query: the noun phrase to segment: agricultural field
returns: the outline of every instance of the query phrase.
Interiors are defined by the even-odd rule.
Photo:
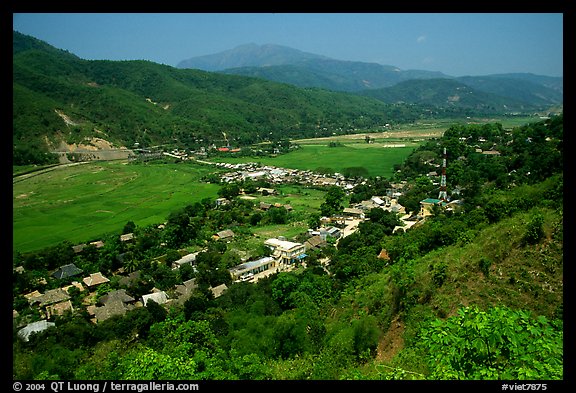
[[[125,162],[114,161],[55,167],[48,170],[14,177],[13,190],[13,250],[25,253],[55,245],[65,240],[75,243],[91,241],[106,233],[120,232],[127,221],[133,221],[138,227],[165,222],[170,213],[205,198],[218,198],[219,185],[202,182],[200,177],[218,170],[214,167],[197,165],[193,163],[130,165]],[[288,225],[269,225],[254,228],[253,232],[258,236],[273,237],[282,235],[292,237],[307,229],[306,218],[318,209],[324,198],[324,191],[294,185],[283,185],[276,188],[278,195],[249,197],[256,203],[261,202],[289,204],[294,208],[294,213],[303,219]]]
[[[402,163],[422,142],[432,138],[441,138],[446,129],[455,124],[470,124],[501,123],[504,128],[510,128],[524,124],[530,121],[536,121],[539,117],[502,117],[495,118],[441,119],[435,120],[419,121],[413,124],[401,125],[382,132],[371,132],[316,138],[292,140],[301,147],[289,153],[279,155],[275,157],[222,157],[212,158],[213,162],[237,163],[256,162],[266,165],[304,170],[313,170],[325,172],[343,172],[347,168],[365,168],[367,176],[380,176],[388,178],[392,177],[394,165]],[[366,143],[368,137],[371,143]]]
[[[350,144],[334,147],[322,144],[316,144],[312,145],[304,145],[296,151],[267,160],[262,160],[262,164],[268,164],[283,167],[305,170],[317,170],[323,172],[330,172],[332,171],[342,173],[346,168],[357,167],[367,169],[367,176],[380,176],[388,178],[392,176],[394,164],[402,163],[414,149],[413,147],[399,147],[389,148],[380,146],[364,144]]]
[[[15,177],[13,184],[13,247],[15,251],[28,252],[51,246],[63,241],[80,242],[90,241],[103,234],[122,230],[123,226],[129,221],[141,226],[164,222],[170,212],[205,198],[216,198],[219,185],[200,182],[200,178],[215,169],[196,165],[168,164],[129,165],[125,162],[114,161],[89,163],[72,166],[63,166],[28,177]]]
[[[312,143],[307,140],[302,144],[298,141],[294,142],[300,144],[300,148],[289,153],[279,155],[275,157],[259,157],[255,158],[247,157],[219,157],[212,160],[216,162],[235,163],[257,162],[264,165],[304,170],[310,170],[324,172],[337,172],[342,173],[347,168],[365,168],[368,177],[380,176],[388,178],[392,176],[394,164],[401,164],[419,144],[415,143],[370,143],[345,140],[341,136],[339,140],[321,138]],[[340,142],[339,146],[333,147],[329,146],[332,141]]]
[[[90,241],[106,233],[119,232],[128,221],[132,221],[140,227],[165,221],[169,213],[204,198],[216,198],[220,186],[201,182],[201,177],[216,170],[214,167],[191,164],[165,164],[129,165],[125,162],[117,161],[106,162],[100,161],[80,165],[60,166],[29,172],[35,168],[13,167],[13,247],[15,251],[28,252],[51,246],[66,240],[74,243]],[[293,141],[302,147],[292,152],[274,157],[243,158],[219,157],[213,161],[234,163],[256,161],[262,164],[295,169],[340,172],[350,167],[365,168],[368,176],[392,177],[394,165],[402,163],[417,146],[426,139],[440,137],[453,121],[440,121],[433,123],[421,123],[383,132]],[[295,211],[308,215],[317,209],[322,201],[323,195],[321,191],[295,186],[284,186],[280,191],[280,195],[267,197],[271,203],[291,204]],[[305,227],[305,221],[297,228],[255,228],[254,234],[265,236],[277,235],[286,230],[298,231]],[[515,119],[483,119],[476,122],[492,122],[499,121],[506,127],[514,126]],[[366,143],[366,136],[370,137],[372,143]]]
[[[273,204],[290,205],[293,209],[291,214],[295,219],[287,225],[260,225],[251,229],[254,234],[258,237],[267,238],[282,236],[291,239],[307,231],[308,229],[308,218],[313,214],[318,212],[321,204],[324,200],[325,192],[317,189],[308,188],[296,185],[283,185],[274,187],[278,194],[265,196],[258,196],[255,200],[257,203],[262,202]]]

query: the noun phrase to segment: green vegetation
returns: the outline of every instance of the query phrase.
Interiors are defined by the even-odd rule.
[[[352,133],[358,130],[377,129],[388,123],[410,122],[419,117],[420,112],[406,105],[389,105],[371,98],[316,89],[303,89],[283,84],[244,77],[205,72],[197,70],[183,70],[146,61],[87,61],[14,31],[13,38],[13,149],[14,163],[20,165],[49,163],[54,158],[48,153],[62,142],[71,143],[87,143],[94,137],[102,138],[117,146],[133,147],[136,142],[142,147],[159,145],[190,149],[224,144],[223,131],[227,134],[228,141],[236,146],[245,146],[264,141],[273,141],[289,138],[313,137]]]
[[[93,138],[102,138],[116,147],[132,148],[137,143],[140,148],[155,146],[192,150],[203,147],[231,145],[244,147],[263,142],[276,142],[287,139],[312,138],[354,134],[360,132],[381,132],[391,126],[405,125],[424,120],[460,119],[466,116],[493,116],[503,112],[493,108],[499,103],[472,103],[466,108],[439,108],[429,104],[425,106],[409,103],[385,103],[375,98],[314,88],[298,88],[287,84],[246,77],[188,69],[180,69],[145,61],[87,61],[28,36],[13,31],[13,164],[18,165],[46,165],[58,161],[52,152],[62,144],[90,144]],[[368,167],[375,165],[373,156],[366,158]],[[342,170],[338,164],[328,162],[336,170]],[[330,162],[330,153],[322,152]],[[350,159],[357,159],[356,155],[350,152]],[[367,168],[369,176],[377,173]]]
[[[518,116],[487,124],[480,116],[499,112],[479,101],[465,102],[467,109],[384,103],[376,99],[316,89],[305,89],[249,78],[178,69],[142,61],[87,61],[15,32],[13,40],[13,287],[13,378],[20,380],[47,379],[174,379],[207,380],[468,379],[563,380],[563,115],[524,125]],[[257,187],[272,187],[264,182],[216,183],[215,167],[179,162],[99,162],[56,168],[48,145],[88,142],[95,136],[120,146],[199,148],[228,142],[238,146],[257,145],[284,153],[274,157],[258,156],[258,161],[271,165],[367,177],[348,195],[339,188],[320,190],[292,184],[277,187],[278,194],[256,194]],[[448,195],[462,203],[433,207],[431,216],[405,231],[393,231],[400,223],[397,213],[372,210],[354,233],[312,250],[289,271],[276,271],[256,282],[234,282],[228,269],[271,254],[263,240],[281,236],[304,243],[308,227],[318,228],[321,214],[338,214],[347,204],[386,194],[393,183],[406,184],[398,201],[411,214],[418,213],[421,200],[439,195],[431,173],[439,168],[445,147],[448,157]],[[81,277],[54,278],[53,271],[72,262],[86,275],[99,272],[111,280],[89,291],[72,286],[67,290],[73,310],[60,314],[23,296],[68,286]],[[153,301],[96,323],[87,305],[101,305],[102,296],[122,288],[138,302],[155,288],[166,292],[171,302],[161,306]],[[17,333],[27,323],[47,319],[56,325],[21,341]],[[172,263],[190,252],[198,252],[194,264],[173,269]],[[434,89],[419,89],[417,100],[432,106]],[[193,279],[196,287],[188,297],[179,297],[180,284]],[[446,119],[464,114],[479,117],[447,124]],[[420,124],[410,137],[387,131],[407,131],[415,121]],[[328,138],[300,143],[291,152],[290,139]],[[102,239],[103,247],[90,244],[78,252],[72,246]],[[383,149],[382,144],[402,142],[408,147]],[[226,240],[214,235],[232,229],[234,237]],[[224,284],[228,289],[217,298],[212,290]],[[396,88],[405,96],[410,83]],[[133,240],[124,241],[119,234],[133,234]],[[347,137],[366,130],[359,140]],[[240,163],[254,158],[229,158]],[[216,197],[228,198],[217,205]]]
[[[66,240],[77,242],[91,240],[130,220],[135,220],[139,226],[163,222],[165,211],[216,195],[226,196],[225,189],[215,184],[206,184],[199,180],[215,171],[213,167],[190,164],[141,164],[127,165],[123,162],[99,162],[55,169],[45,174],[29,177],[15,177],[13,189],[14,210],[13,225],[13,244],[16,250],[23,252],[33,251]],[[381,148],[378,144],[354,145],[329,149],[326,145],[304,145],[299,149],[273,157],[242,158],[218,157],[219,162],[241,163],[257,160],[260,164],[307,170],[317,170],[329,173],[338,172],[351,177],[361,176],[365,177],[374,176],[388,177],[392,175],[394,166],[402,162],[411,152],[412,148]],[[323,192],[296,186],[284,186],[279,188],[280,196],[263,198],[271,203],[292,204],[295,209],[311,212],[319,207]],[[257,233],[281,235],[282,228],[271,227],[267,230],[258,230]],[[15,167],[14,175],[21,174],[40,168],[30,167]],[[291,235],[306,229],[304,221],[291,230]]]
[[[242,255],[250,261],[268,254],[257,234],[314,221],[320,209],[334,209],[345,200],[337,191],[325,192],[294,185],[280,187],[280,195],[255,196],[253,200],[232,195],[230,203],[215,208],[214,199],[205,198],[174,210],[165,217],[166,227],[145,226],[131,219],[117,226],[119,232],[134,231],[135,243],[120,242],[118,234],[105,238],[104,248],[88,247],[83,253],[73,254],[70,241],[33,253],[15,253],[13,265],[24,267],[24,272],[13,272],[13,307],[19,314],[14,326],[13,353],[13,379],[97,379],[284,380],[391,379],[448,380],[563,380],[563,121],[561,117],[504,131],[499,124],[450,127],[441,139],[428,141],[410,155],[401,166],[402,171],[389,180],[370,179],[349,200],[380,194],[390,181],[406,180],[414,195],[426,191],[425,175],[447,145],[451,172],[449,196],[460,186],[463,203],[458,210],[435,209],[432,216],[407,231],[391,232],[399,222],[396,213],[371,211],[357,232],[319,250],[307,250],[306,266],[273,274],[254,283],[234,283],[226,270],[238,264]],[[137,299],[155,287],[166,291],[176,300],[175,285],[194,277],[198,286],[187,300],[162,306],[153,303],[94,324],[82,305],[87,296],[76,289],[70,292],[76,312],[50,317],[57,325],[24,341],[17,338],[18,322],[43,319],[37,307],[31,306],[22,294],[61,287],[73,279],[53,279],[49,272],[66,263],[76,263],[86,274],[100,271],[113,279],[97,290],[99,295],[115,289],[125,289]],[[172,270],[168,263],[181,254],[202,249],[193,267]],[[260,201],[294,205],[294,211],[261,211],[254,205]],[[141,273],[140,279],[130,286],[119,283],[118,268]],[[479,138],[498,149],[502,155],[482,155],[474,150]],[[231,228],[236,235],[229,243],[211,238],[214,232]],[[208,288],[225,283],[229,289],[216,299]],[[538,168],[538,159],[546,158],[546,168]],[[388,258],[378,257],[386,249]]]
[[[347,145],[336,148],[331,148],[326,144],[307,144],[287,154],[283,154],[276,157],[259,157],[255,158],[247,157],[238,158],[228,157],[217,157],[217,162],[235,163],[258,162],[262,164],[294,169],[319,171],[327,173],[344,173],[348,171],[355,175],[354,168],[364,168],[365,177],[373,177],[378,176],[390,178],[393,173],[394,164],[402,162],[412,152],[413,148],[407,147],[385,148],[381,147],[365,148],[361,145]]]
[[[128,165],[124,162],[96,162],[62,168],[58,167],[46,173],[26,178],[15,178],[13,186],[13,249],[23,252],[33,251],[65,241],[78,242],[98,240],[97,237],[119,228],[130,220],[141,226],[164,223],[167,212],[206,198],[215,198],[220,185],[203,183],[200,179],[215,169],[199,165],[165,164],[134,164]]]
[[[504,74],[450,78],[440,73],[416,70],[400,70],[394,67],[371,63],[318,59],[308,59],[303,61],[291,60],[292,64],[272,65],[226,69],[223,73],[251,76],[303,87],[314,87],[337,91],[355,92],[361,95],[373,96],[387,102],[398,102],[415,103],[428,106],[433,114],[447,116],[454,115],[461,116],[466,113],[483,113],[518,110],[524,111],[529,108],[545,108],[562,102],[563,98],[562,88],[563,78],[548,77],[530,74]],[[274,56],[275,62],[279,58]]]
[[[561,326],[556,326],[543,315],[536,319],[527,312],[511,310],[507,308],[494,307],[482,312],[476,306],[458,309],[458,314],[443,321],[437,320],[421,332],[420,339],[424,350],[428,352],[429,367],[432,371],[430,377],[434,379],[500,379],[507,380],[530,379],[541,379],[554,380],[563,378],[562,356],[563,352],[563,335]]]
[[[480,114],[497,114],[524,110],[526,102],[521,100],[494,94],[475,89],[459,81],[452,79],[414,79],[400,82],[393,86],[385,88],[366,90],[358,94],[372,97],[387,103],[403,102],[425,106],[437,117],[455,117],[476,116]]]

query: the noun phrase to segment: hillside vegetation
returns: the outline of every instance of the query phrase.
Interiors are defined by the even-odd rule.
[[[48,152],[58,147],[60,143],[87,143],[95,137],[107,140],[114,146],[132,148],[137,142],[142,148],[161,144],[191,149],[201,146],[224,145],[223,131],[227,134],[231,144],[243,146],[262,141],[351,133],[361,129],[376,129],[388,123],[399,123],[413,121],[423,112],[408,105],[389,105],[370,98],[316,89],[302,89],[289,85],[252,78],[219,74],[196,70],[183,70],[146,61],[87,61],[28,36],[13,31],[13,162],[18,165],[47,163],[56,160]]]
[[[197,57],[180,62],[177,68],[195,68],[210,71],[219,71],[223,73],[256,77],[277,82],[288,83],[296,86],[321,88],[334,91],[357,92],[363,95],[374,90],[379,91],[378,95],[384,96],[393,95],[397,101],[412,102],[410,90],[394,87],[408,81],[414,86],[422,80],[421,88],[425,90],[431,87],[425,80],[448,79],[464,85],[468,93],[475,93],[474,100],[482,103],[474,109],[480,111],[502,111],[501,102],[506,104],[504,112],[515,111],[522,108],[541,109],[563,103],[563,78],[521,73],[497,74],[477,76],[452,77],[442,73],[423,70],[402,70],[395,66],[353,61],[338,60],[299,51],[295,49],[277,45],[261,45],[249,44],[211,55]],[[433,106],[444,106],[442,94],[444,87],[440,85],[437,99],[432,101]],[[469,102],[453,101],[452,105],[456,107],[469,108]]]
[[[67,243],[40,252],[14,255],[13,265],[25,269],[13,273],[13,307],[20,315],[13,329],[13,379],[323,380],[356,379],[408,380],[523,380],[558,381],[563,379],[563,116],[505,130],[498,124],[452,126],[440,138],[423,143],[403,163],[392,179],[371,179],[347,196],[336,188],[329,189],[319,210],[339,210],[345,202],[378,196],[394,182],[406,181],[407,188],[399,201],[409,212],[418,212],[420,199],[437,197],[438,188],[426,174],[442,159],[444,147],[447,151],[451,199],[462,198],[456,209],[432,208],[432,216],[405,231],[393,231],[399,220],[395,213],[372,208],[356,232],[320,250],[310,250],[303,264],[290,271],[277,272],[255,282],[233,282],[227,269],[239,263],[240,251],[255,259],[266,254],[254,234],[262,225],[291,222],[291,215],[284,209],[256,212],[251,202],[231,195],[232,203],[217,209],[209,198],[170,213],[163,228],[155,226],[139,228],[129,221],[121,231],[136,234],[136,243],[125,244],[116,237],[107,238],[104,249],[87,248],[87,253],[74,254]],[[127,272],[140,271],[140,278],[130,286],[120,283],[120,276],[101,286],[90,297],[72,288],[70,300],[78,311],[51,318],[56,324],[26,341],[17,338],[18,321],[40,320],[39,311],[27,302],[24,293],[67,285],[71,279],[57,280],[48,274],[62,264],[74,262],[87,273],[99,271],[112,277],[120,267]],[[186,300],[163,307],[153,302],[96,324],[92,323],[83,303],[120,288],[138,298],[155,288],[175,294],[174,286],[195,277],[198,286]],[[206,250],[198,255],[194,267],[170,269],[170,262],[179,258],[179,250]],[[229,243],[213,240],[214,231],[232,227],[238,235]],[[229,289],[216,298],[210,289],[225,283]],[[219,194],[230,191],[236,185],[224,185]]]
[[[391,66],[326,59],[305,59],[307,74],[291,65],[282,65],[293,78],[276,82],[252,77],[176,68],[147,61],[88,61],[29,36],[13,31],[13,163],[17,165],[48,164],[57,162],[57,156],[50,153],[68,145],[81,144],[90,146],[96,138],[106,141],[114,148],[146,148],[157,146],[193,150],[227,145],[248,146],[258,142],[331,136],[383,130],[422,119],[458,118],[508,113],[518,111],[531,114],[543,108],[562,105],[562,92],[557,80],[541,80],[535,77],[515,84],[509,77],[490,85],[513,85],[515,94],[520,99],[506,98],[447,81],[410,80],[386,90],[376,89],[365,94],[354,94],[325,90],[331,83],[318,83],[314,80],[358,84],[362,81],[346,82],[345,74],[367,74],[362,78],[374,81],[373,89],[398,72]],[[422,71],[403,71],[403,78],[414,79],[444,77],[438,74]],[[298,80],[302,78],[313,78],[305,89]],[[471,78],[475,85],[485,85],[484,81]],[[265,72],[275,72],[276,68],[270,67]],[[415,90],[420,92],[418,97],[413,96]],[[547,90],[554,91],[551,99]],[[464,90],[457,95],[458,86]]]

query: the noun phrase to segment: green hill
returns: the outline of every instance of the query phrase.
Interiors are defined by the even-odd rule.
[[[182,68],[196,68],[230,74],[249,76],[290,84],[301,87],[317,87],[335,91],[358,92],[369,90],[388,88],[405,81],[424,79],[450,79],[463,83],[468,87],[484,94],[484,104],[487,108],[496,107],[503,101],[511,108],[521,104],[526,107],[543,109],[563,103],[563,78],[521,73],[497,74],[478,76],[451,77],[442,73],[422,70],[402,70],[393,66],[362,62],[336,60],[298,51],[294,49],[273,45],[267,45],[260,47],[256,45],[245,45],[232,50],[191,59],[189,63],[181,62],[178,66]],[[441,95],[443,87],[439,85],[437,94]],[[433,85],[425,85],[428,90]]]
[[[425,80],[412,80],[401,82],[391,87],[364,91],[358,94],[369,97],[373,97],[386,103],[408,103],[424,105],[437,108],[457,108],[470,109],[486,113],[502,113],[518,111],[524,111],[531,107],[522,101],[508,98],[476,89],[453,79],[427,79]]]
[[[67,143],[89,143],[93,137],[103,138],[116,146],[132,147],[137,141],[141,146],[169,144],[185,148],[224,144],[222,132],[226,133],[231,143],[245,145],[265,140],[332,135],[394,123],[414,120],[418,116],[418,109],[398,110],[398,105],[389,105],[370,98],[315,89],[302,89],[289,85],[265,81],[253,78],[225,75],[195,70],[183,70],[146,61],[85,61],[67,52],[56,49],[31,37],[13,32],[13,115],[14,155],[24,165],[28,157],[37,157],[37,152],[46,152],[63,141]]]
[[[543,317],[550,321],[563,319],[563,277],[562,214],[554,209],[538,208],[531,211],[520,212],[494,225],[487,226],[476,233],[473,241],[462,240],[452,245],[438,248],[418,258],[398,262],[383,268],[381,272],[365,275],[351,282],[337,302],[321,313],[327,330],[324,350],[317,356],[273,363],[274,377],[282,379],[453,379],[447,374],[431,376],[440,358],[448,355],[448,347],[445,354],[428,352],[421,342],[422,333],[437,321],[445,321],[457,316],[460,311],[468,307],[488,312],[496,308],[525,311],[532,318]],[[543,214],[544,237],[540,242],[530,245],[522,244],[526,229],[534,214]],[[354,338],[353,326],[362,321],[373,328],[366,327],[363,334],[346,345],[342,332],[347,331]],[[360,344],[363,339],[373,355],[367,360],[359,360],[357,365],[350,359],[363,359],[359,354],[354,355],[354,343]],[[563,376],[561,365],[555,372],[544,377],[535,374],[535,379],[556,379]],[[483,377],[466,375],[460,379],[496,379],[494,374]],[[562,342],[556,348],[561,357]],[[445,221],[446,231],[450,231],[450,224]],[[348,360],[339,351],[347,353]],[[528,368],[534,367],[529,361]]]
[[[513,97],[517,100],[525,103],[529,103],[535,106],[545,106],[561,104],[563,101],[563,78],[542,76],[530,74],[496,74],[484,76],[466,76],[457,78],[457,80],[475,89],[491,93],[505,97]]]

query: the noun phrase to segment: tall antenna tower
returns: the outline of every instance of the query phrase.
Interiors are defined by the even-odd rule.
[[[444,152],[443,150],[444,155],[443,157],[442,172],[440,186],[440,190],[439,194],[438,199],[445,201],[447,200],[446,185],[446,149],[444,146]]]

